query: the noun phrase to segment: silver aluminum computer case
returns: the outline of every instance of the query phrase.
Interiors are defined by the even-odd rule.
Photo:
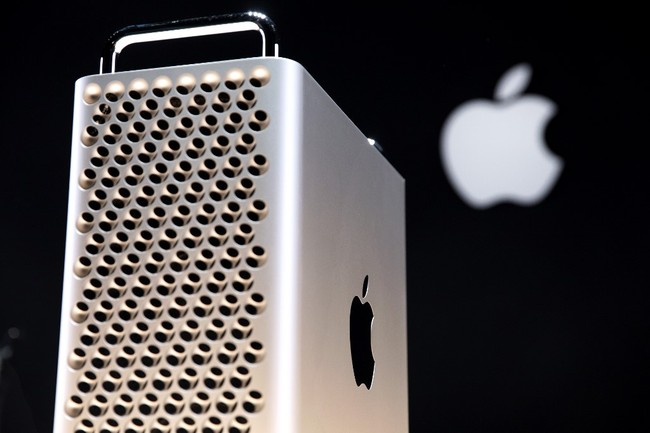
[[[168,28],[137,26],[115,36],[97,74],[81,78],[76,82],[63,294],[54,433],[211,432],[240,433],[404,433],[408,432],[404,180],[300,64],[279,56],[271,20],[259,13],[244,14],[168,24]],[[116,55],[129,43],[194,35],[203,31],[217,33],[252,29],[263,35],[262,57],[115,72]],[[351,355],[351,307],[355,296],[372,305],[372,383],[357,385]]]

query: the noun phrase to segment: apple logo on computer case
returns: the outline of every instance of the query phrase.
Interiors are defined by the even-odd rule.
[[[365,385],[368,390],[371,388],[374,377],[375,367],[375,362],[372,350],[372,325],[374,318],[374,314],[371,306],[369,302],[364,302],[368,294],[368,276],[366,275],[363,282],[362,291],[362,297],[356,296],[353,299],[350,311],[350,342],[353,372],[357,386]]]
[[[465,203],[474,208],[483,209],[505,202],[526,206],[535,205],[543,200],[556,182],[563,167],[563,161],[547,148],[544,137],[546,125],[556,112],[556,104],[546,97],[522,93],[529,83],[532,73],[530,65],[521,62],[505,72],[497,84],[493,100],[477,99],[463,103],[451,113],[444,123],[441,134],[441,154],[443,167],[454,189]]]

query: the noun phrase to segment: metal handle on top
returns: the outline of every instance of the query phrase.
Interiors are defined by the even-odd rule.
[[[249,12],[194,18],[158,23],[127,26],[119,30],[109,37],[100,61],[99,74],[107,72],[112,73],[116,72],[116,62],[117,58],[124,48],[135,43],[151,42],[184,38],[250,31],[259,31],[262,38],[262,56],[279,56],[278,36],[275,24],[265,15],[258,12],[249,11]]]

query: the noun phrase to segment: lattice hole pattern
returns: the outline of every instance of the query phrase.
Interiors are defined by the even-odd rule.
[[[265,293],[255,291],[256,271],[267,262],[267,249],[254,240],[269,211],[268,202],[257,194],[256,184],[269,168],[268,158],[260,152],[265,130],[272,120],[258,99],[270,79],[269,71],[260,66],[247,73],[240,69],[161,75],[150,81],[140,77],[86,85],[83,96],[88,116],[77,143],[83,156],[78,181],[84,205],[77,216],[76,233],[80,253],[73,266],[76,299],[69,315],[70,322],[80,330],[67,358],[75,386],[65,402],[65,413],[75,421],[74,433],[183,433],[250,432],[250,417],[264,408],[263,391],[255,387],[255,370],[264,359],[264,343],[255,338],[255,323],[266,307]]]

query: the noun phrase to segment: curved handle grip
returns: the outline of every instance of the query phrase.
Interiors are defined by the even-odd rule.
[[[278,44],[279,40],[275,24],[264,14],[257,12],[249,11],[249,12],[194,18],[158,23],[127,26],[119,30],[110,36],[105,46],[104,52],[100,60],[100,74],[106,72],[115,73],[117,58],[124,48],[135,43],[150,42],[200,36],[214,35],[247,31],[259,31],[262,37],[262,56],[278,56],[279,49]]]

